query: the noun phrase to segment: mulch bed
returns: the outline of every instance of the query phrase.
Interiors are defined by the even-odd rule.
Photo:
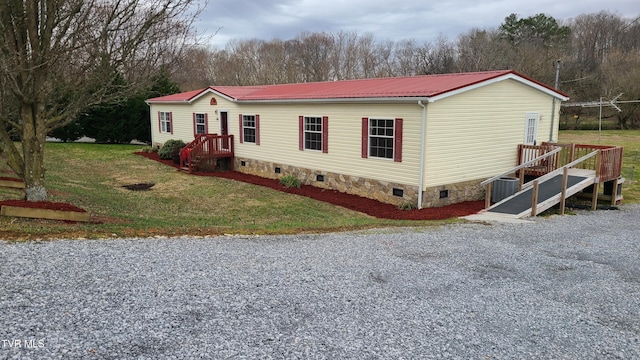
[[[203,176],[209,176],[230,179],[267,187],[284,192],[304,196],[326,202],[370,215],[378,218],[404,220],[439,220],[464,216],[476,213],[484,208],[484,201],[470,201],[443,207],[408,210],[402,210],[393,205],[380,202],[375,200],[331,190],[319,188],[308,185],[303,185],[299,188],[286,188],[277,180],[231,171],[220,171],[204,173],[196,172],[192,174]],[[171,160],[161,160],[156,152],[136,152],[135,154],[154,160],[175,168],[180,167]]]
[[[35,202],[23,200],[6,200],[4,201],[0,201],[0,207],[4,205],[9,206],[19,207],[26,208],[43,209],[52,210],[71,211],[76,212],[87,212],[83,209],[70,204],[57,202]]]
[[[21,183],[23,182],[22,179],[9,177],[0,177],[0,180],[7,181],[12,181]]]

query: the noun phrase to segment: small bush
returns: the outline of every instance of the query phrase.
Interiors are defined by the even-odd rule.
[[[175,159],[176,156],[178,156],[181,149],[187,145],[181,140],[172,139],[165,142],[163,146],[159,149],[158,154],[160,159]]]
[[[404,202],[400,204],[396,207],[400,210],[412,210],[417,209],[417,205],[415,203],[411,202]]]
[[[300,188],[301,184],[299,179],[292,175],[288,175],[281,178],[280,179],[280,183],[284,186],[288,188],[293,188],[291,187]]]
[[[144,153],[151,153],[158,152],[158,148],[157,147],[147,146],[143,148],[140,151]]]

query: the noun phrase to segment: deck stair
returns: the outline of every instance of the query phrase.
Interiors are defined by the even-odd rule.
[[[598,199],[598,185],[603,182],[613,182],[613,189],[618,189],[620,178],[623,147],[566,144],[557,144],[545,143],[540,146],[530,145],[521,145],[519,149],[519,165],[499,175],[481,182],[486,191],[485,208],[474,218],[519,219],[530,216],[534,216],[560,203],[560,212],[564,215],[565,200],[569,197],[580,193],[588,187],[592,186],[591,193],[592,210],[596,208]],[[508,174],[516,174],[519,179],[518,191],[514,194],[492,204],[490,198],[492,183]],[[612,205],[620,198],[615,194],[611,196]],[[534,178],[528,182],[524,182],[525,176]]]
[[[195,171],[212,171],[216,170],[218,159],[225,158],[231,158],[230,165],[233,171],[233,158],[234,154],[233,135],[201,134],[196,136],[194,140],[185,146],[180,153],[180,168],[191,173]]]

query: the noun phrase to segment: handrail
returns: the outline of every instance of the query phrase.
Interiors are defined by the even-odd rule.
[[[551,151],[533,159],[527,162],[517,166],[498,175],[484,181],[479,184],[482,186],[484,186],[496,180],[505,175],[513,173],[516,171],[526,167],[536,162],[546,158],[559,152],[563,149],[559,147]]]
[[[566,168],[569,169],[582,162],[598,154],[599,150],[594,150],[594,151],[557,169],[542,176],[538,178],[533,181],[526,183],[522,186],[522,190],[528,189],[528,188],[532,187],[534,182],[542,183],[554,177],[559,173],[565,171],[562,169]]]
[[[203,134],[199,134],[191,143],[184,147],[181,153],[181,167],[185,167],[186,163],[190,173],[194,170],[194,161],[196,157],[205,156],[201,160],[205,163],[211,164],[217,157],[233,157],[234,153],[233,146],[233,135]],[[231,167],[233,170],[233,163],[231,163]]]

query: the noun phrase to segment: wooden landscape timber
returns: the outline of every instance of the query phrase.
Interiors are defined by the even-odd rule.
[[[0,178],[0,187],[4,187],[20,189],[25,189],[25,185],[23,181],[20,179],[4,178]]]
[[[4,216],[8,216],[30,218],[54,220],[81,222],[89,222],[91,219],[90,213],[86,212],[46,209],[21,207],[15,206],[2,205],[0,209],[0,215]]]

